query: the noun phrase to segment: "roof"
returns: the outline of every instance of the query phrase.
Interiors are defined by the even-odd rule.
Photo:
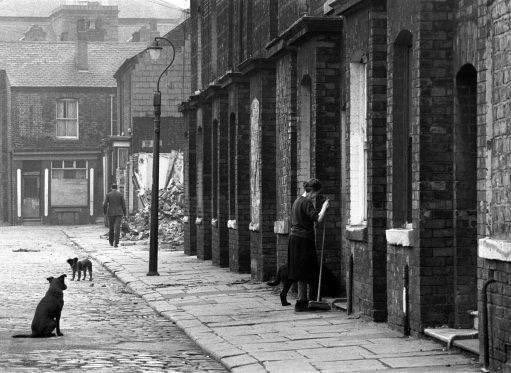
[[[163,0],[89,0],[92,1],[97,1],[105,5],[117,5],[119,9],[119,18],[171,18],[173,19],[181,17],[181,8],[171,4],[167,1]],[[57,8],[62,5],[74,5],[82,3],[76,0],[2,0],[0,3],[0,15],[3,17],[47,17]]]
[[[52,43],[48,42],[0,42],[0,69],[6,69],[12,87],[116,87],[116,82],[113,75],[121,64],[127,59],[137,54],[147,47],[147,43],[88,42],[88,71],[78,71],[75,64],[75,57],[77,44],[73,42]]]

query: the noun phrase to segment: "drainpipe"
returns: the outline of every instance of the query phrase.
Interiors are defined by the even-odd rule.
[[[348,315],[353,313],[353,279],[354,263],[353,254],[351,254],[349,258],[348,279],[348,288],[347,309],[347,313]]]
[[[486,280],[483,286],[481,291],[482,307],[482,318],[483,338],[484,360],[484,371],[489,372],[489,343],[488,322],[487,299],[487,291],[490,284],[497,282],[492,278]]]
[[[410,334],[409,307],[409,266],[405,265],[404,269],[403,278],[403,334],[408,337]]]

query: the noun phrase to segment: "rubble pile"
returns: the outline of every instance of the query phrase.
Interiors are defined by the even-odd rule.
[[[163,243],[168,243],[174,249],[183,245],[184,234],[182,220],[184,216],[184,204],[183,187],[181,183],[172,180],[167,187],[159,191],[159,201],[158,218],[159,222],[158,233],[159,241]],[[130,240],[139,240],[148,239],[150,235],[150,221],[151,211],[150,207],[151,195],[151,191],[146,191],[143,196],[143,200],[148,202],[145,207],[141,208],[138,212],[129,219],[130,231],[125,234],[125,239]]]

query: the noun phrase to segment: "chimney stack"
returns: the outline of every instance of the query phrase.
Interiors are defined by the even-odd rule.
[[[78,31],[77,39],[76,52],[75,60],[76,68],[81,71],[88,71],[88,41],[87,32],[82,31]]]

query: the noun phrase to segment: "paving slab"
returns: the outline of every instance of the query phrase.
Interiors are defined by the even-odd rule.
[[[455,351],[445,352],[441,344],[424,339],[406,338],[382,324],[375,323],[358,316],[349,316],[338,310],[327,312],[295,313],[293,307],[281,307],[277,290],[263,283],[252,280],[250,274],[239,274],[212,265],[212,261],[203,261],[185,254],[181,251],[159,251],[158,276],[147,277],[148,263],[148,249],[140,245],[128,245],[113,249],[100,235],[104,226],[66,227],[64,231],[80,250],[97,259],[135,294],[140,296],[163,316],[171,320],[205,351],[234,372],[340,372],[390,370],[401,371],[453,371],[478,372],[477,359]],[[293,294],[288,294],[289,302],[293,301]]]

